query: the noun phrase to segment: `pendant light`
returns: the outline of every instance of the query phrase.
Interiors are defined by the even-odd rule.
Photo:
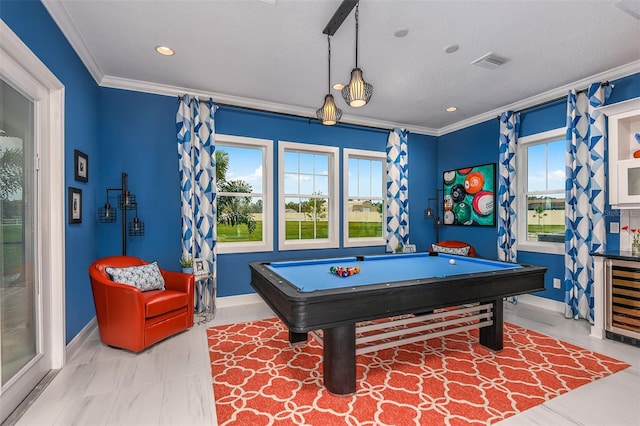
[[[323,107],[316,111],[317,118],[322,121],[322,125],[334,125],[342,118],[342,111],[335,105],[334,96],[330,93],[331,73],[331,51],[330,36],[327,34],[328,46],[328,93],[325,98]]]
[[[371,98],[373,91],[373,86],[364,80],[362,71],[358,66],[358,39],[359,17],[359,2],[356,6],[355,18],[356,26],[356,42],[355,63],[355,67],[351,72],[351,78],[349,84],[342,88],[341,93],[345,101],[352,107],[360,107],[366,105]]]

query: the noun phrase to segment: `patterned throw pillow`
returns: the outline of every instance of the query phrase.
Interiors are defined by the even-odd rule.
[[[145,265],[121,268],[107,267],[104,269],[111,277],[114,282],[135,286],[143,292],[153,290],[164,290],[164,280],[156,262],[145,264]]]
[[[435,252],[464,256],[468,256],[469,254],[470,247],[469,246],[459,247],[460,248],[448,247],[440,246],[434,243],[433,245],[432,243],[432,251]]]

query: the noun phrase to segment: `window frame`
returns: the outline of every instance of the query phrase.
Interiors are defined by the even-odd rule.
[[[215,146],[216,150],[220,149],[224,146],[262,150],[262,172],[263,176],[262,189],[262,193],[251,193],[252,196],[262,196],[263,202],[262,216],[263,224],[262,229],[263,233],[263,237],[262,241],[233,242],[217,242],[216,245],[218,254],[235,253],[262,252],[273,251],[273,201],[273,186],[272,182],[273,178],[272,162],[273,156],[273,140],[222,134],[215,134]],[[217,209],[217,199],[222,194],[216,193],[216,211]]]
[[[343,247],[350,247],[377,246],[385,246],[387,230],[385,224],[384,216],[386,209],[386,184],[385,180],[386,172],[386,152],[343,148],[343,201],[342,221],[343,231]],[[383,206],[382,237],[349,238],[349,221],[348,217],[349,201],[349,161],[351,158],[381,161],[382,180],[381,191],[381,199]]]
[[[528,161],[527,148],[531,146],[544,144],[566,138],[566,127],[562,127],[518,138],[516,155],[517,173],[517,207],[517,212],[524,212],[524,214],[517,214],[517,220],[518,232],[517,236],[518,246],[518,250],[533,252],[552,254],[565,254],[565,246],[564,242],[536,242],[527,240],[527,222],[528,216],[527,195],[529,194],[528,187]]]
[[[340,221],[339,192],[339,148],[331,146],[285,141],[278,141],[278,251],[336,248],[340,247],[339,234]],[[329,205],[328,212],[328,238],[324,239],[292,240],[286,240],[286,223],[285,206],[286,198],[292,196],[300,196],[300,194],[285,194],[284,190],[285,180],[285,155],[287,151],[324,155],[328,155],[328,187],[330,192],[327,196]]]

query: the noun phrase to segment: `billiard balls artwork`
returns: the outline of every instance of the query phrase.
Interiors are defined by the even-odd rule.
[[[449,225],[454,224],[455,218],[455,216],[452,210],[448,210],[444,212],[444,216],[443,221],[445,225]]]
[[[448,211],[453,209],[453,205],[454,205],[453,199],[451,195],[448,194],[444,196],[444,201],[443,206],[445,211]]]
[[[485,181],[484,177],[481,173],[477,172],[472,172],[466,176],[464,183],[464,187],[466,192],[470,194],[474,194],[482,190],[484,185],[484,181]]]
[[[454,259],[450,259],[449,262],[452,266],[453,265],[456,263],[456,260]]]
[[[455,184],[451,189],[451,196],[453,200],[455,203],[459,203],[463,201],[466,195],[466,192],[464,186],[460,184]]]
[[[464,202],[455,205],[453,211],[456,219],[459,223],[467,225],[472,223],[471,218],[471,206]]]
[[[473,210],[479,215],[486,216],[493,212],[494,208],[494,197],[492,193],[485,191],[481,191],[476,194],[473,200]]]
[[[456,176],[456,172],[452,170],[453,171],[449,171],[445,172],[443,176],[445,184],[450,185],[448,184],[452,184],[455,180]]]

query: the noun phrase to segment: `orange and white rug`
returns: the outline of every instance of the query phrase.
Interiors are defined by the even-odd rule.
[[[218,425],[316,425],[320,426],[343,425],[379,426],[384,425],[451,425],[492,424],[535,406],[583,385],[628,368],[628,364],[526,329],[506,323],[504,329],[504,350],[495,353],[478,344],[477,329],[357,356],[357,390],[355,395],[335,396],[325,390],[322,379],[322,347],[314,340],[292,346],[288,341],[288,330],[280,320],[272,319],[212,327],[207,330]]]

